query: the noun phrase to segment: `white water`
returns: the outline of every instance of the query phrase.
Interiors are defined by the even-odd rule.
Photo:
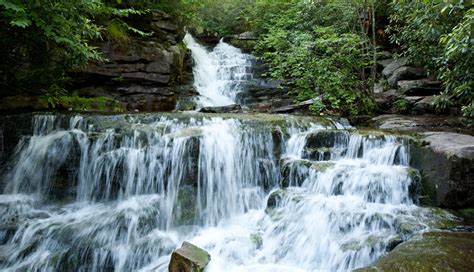
[[[414,232],[400,226],[410,224],[418,231],[428,228],[429,211],[415,206],[409,196],[408,156],[404,140],[391,136],[361,136],[345,130],[339,130],[329,151],[330,161],[321,161],[317,152],[309,159],[306,149],[309,136],[341,126],[289,121],[282,127],[270,123],[213,117],[118,116],[94,117],[39,115],[34,118],[34,135],[21,140],[8,172],[4,175],[5,191],[0,197],[1,225],[16,228],[0,228],[0,269],[10,270],[23,269],[34,271],[132,271],[167,271],[170,253],[186,240],[206,249],[212,256],[207,271],[344,271],[367,265],[383,254],[394,240],[409,238]],[[287,177],[280,176],[280,155],[283,161],[293,163]],[[292,187],[279,192],[279,181],[286,177]],[[314,166],[305,169],[297,166],[297,162],[308,162]],[[277,141],[273,131],[283,131],[283,140]],[[276,200],[267,207],[268,198]]]
[[[190,34],[186,34],[184,41],[187,46],[191,51],[195,66],[193,69],[194,81],[194,85],[199,93],[197,103],[198,107],[219,106],[224,106],[237,103],[235,101],[237,93],[243,91],[243,83],[253,78],[252,77],[251,67],[254,60],[252,56],[241,52],[241,50],[226,43],[221,40],[213,50],[209,51],[204,47],[195,41],[195,40]]]

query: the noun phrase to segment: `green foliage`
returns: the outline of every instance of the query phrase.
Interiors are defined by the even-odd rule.
[[[393,12],[390,17],[391,23],[388,30],[391,34],[391,41],[401,45],[404,53],[412,63],[421,65],[428,69],[431,75],[443,81],[445,88],[444,92],[437,97],[435,105],[438,110],[443,111],[452,104],[461,105],[465,117],[474,115],[471,104],[474,99],[473,87],[474,83],[474,60],[473,56],[474,48],[472,34],[472,27],[474,23],[474,11],[471,1],[460,0],[454,1],[397,1],[393,0],[391,5]]]
[[[45,91],[42,98],[45,100],[50,107],[55,108],[60,102],[60,98],[65,95],[66,95],[67,91],[64,89],[55,84],[53,84]]]
[[[0,0],[0,20],[4,23],[0,31],[0,58],[4,62],[0,68],[2,91],[9,93],[15,91],[22,90],[29,93],[47,89],[53,84],[60,85],[67,81],[66,72],[92,61],[99,62],[104,60],[95,46],[91,45],[92,41],[102,39],[108,28],[111,34],[117,37],[117,33],[132,30],[119,19],[132,14],[140,14],[144,12],[133,9],[119,9],[108,6],[101,0],[68,0],[56,1]],[[121,38],[125,37],[121,33]]]
[[[406,113],[408,112],[410,108],[410,104],[408,100],[403,96],[399,97],[397,97],[397,98],[394,102],[394,107],[396,111],[402,113]]]
[[[452,105],[451,96],[450,98],[449,94],[445,91],[440,94],[434,97],[434,99],[433,103],[435,107],[436,112],[441,113],[445,113]]]
[[[363,69],[370,64],[370,57],[365,49],[367,44],[366,37],[356,34],[358,25],[357,16],[357,7],[347,2],[337,3],[333,2],[329,3],[300,1],[292,1],[292,5],[279,4],[286,9],[281,10],[278,17],[268,18],[272,21],[267,22],[256,20],[254,22],[262,32],[255,51],[270,64],[270,75],[274,78],[284,80],[298,100],[304,100],[317,98],[315,103],[310,109],[314,111],[328,110],[335,113],[355,115],[368,113],[372,110],[374,105],[370,97],[365,90],[367,82],[363,76]]]
[[[107,111],[120,112],[124,111],[124,110],[120,103],[110,98],[106,97],[100,97],[88,98],[80,97],[76,95],[68,96],[63,95],[58,97],[58,103],[62,108],[69,109],[76,111]]]

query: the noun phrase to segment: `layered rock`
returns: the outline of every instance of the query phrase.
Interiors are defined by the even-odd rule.
[[[181,27],[177,25],[171,16],[159,11],[154,11],[145,16],[138,18],[131,18],[131,23],[140,25],[142,29],[153,35],[145,37],[132,36],[126,41],[120,41],[109,40],[97,45],[107,61],[99,64],[91,64],[85,69],[72,73],[75,79],[72,87],[78,95],[87,97],[104,96],[113,98],[125,104],[127,110],[152,111],[170,111],[175,109],[177,98],[177,87],[180,83],[186,51],[183,47],[177,44],[182,40],[184,33]]]

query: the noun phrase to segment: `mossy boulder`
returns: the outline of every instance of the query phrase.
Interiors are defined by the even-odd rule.
[[[397,246],[394,250],[368,267],[358,269],[354,270],[360,272],[371,271],[467,271],[471,271],[474,266],[474,258],[472,258],[474,251],[474,233],[436,232],[429,232],[423,234],[419,237],[414,238]]]
[[[187,242],[183,242],[182,246],[176,250],[172,253],[170,263],[168,269],[169,272],[202,272],[210,261],[211,258],[209,253],[202,249],[192,244]]]

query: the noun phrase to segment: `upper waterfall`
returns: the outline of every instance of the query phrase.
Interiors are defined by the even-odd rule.
[[[195,65],[193,69],[194,81],[194,86],[200,95],[197,102],[197,107],[219,106],[223,106],[236,103],[236,94],[243,90],[244,83],[253,77],[251,70],[254,59],[251,55],[242,53],[241,50],[226,43],[222,39],[214,49],[210,51],[199,44],[188,32],[184,38],[184,42],[191,51]]]

